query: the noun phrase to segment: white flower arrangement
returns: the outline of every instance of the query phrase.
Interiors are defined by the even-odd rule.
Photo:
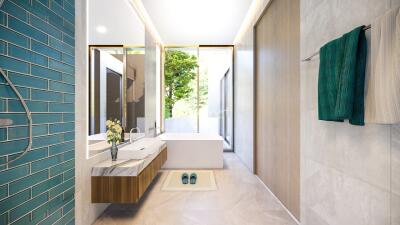
[[[115,121],[109,120],[107,120],[106,123],[107,130],[106,134],[107,138],[107,143],[111,143],[114,142],[117,144],[119,144],[121,140],[121,138],[122,128],[119,120],[115,119],[113,120]]]

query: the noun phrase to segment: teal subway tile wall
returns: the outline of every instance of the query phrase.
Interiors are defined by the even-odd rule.
[[[33,138],[32,149],[21,158],[5,166],[0,166],[0,225],[11,224],[74,224],[75,163],[74,159],[75,153],[75,112],[74,108],[75,96],[75,23],[74,0],[6,0],[0,9],[0,66],[20,92],[32,114],[33,122]],[[23,108],[20,102],[4,79],[0,77],[0,119],[12,119],[12,125],[0,126],[0,163],[15,159],[25,148],[28,142],[28,121]]]

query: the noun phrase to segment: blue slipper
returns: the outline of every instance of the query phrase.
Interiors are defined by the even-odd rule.
[[[190,184],[196,184],[197,178],[197,174],[196,173],[192,173],[190,176]]]
[[[189,182],[189,175],[187,173],[183,173],[181,177],[182,180],[182,184],[188,184]]]

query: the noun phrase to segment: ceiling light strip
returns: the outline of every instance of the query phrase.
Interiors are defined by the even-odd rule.
[[[265,5],[267,5],[270,0],[253,0],[239,29],[238,32],[235,37],[234,42],[235,45],[239,43],[243,37],[247,30],[253,26],[257,20],[258,17],[262,11]]]
[[[142,21],[145,25],[145,27],[150,34],[151,34],[158,44],[162,45],[162,40],[153,23],[143,4],[141,0],[127,0],[137,13]]]

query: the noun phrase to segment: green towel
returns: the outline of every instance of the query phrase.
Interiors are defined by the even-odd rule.
[[[362,25],[345,34],[341,37],[326,44],[320,49],[320,61],[318,87],[318,111],[320,120],[343,122],[345,119],[349,119],[350,123],[354,125],[364,125],[364,89],[367,46],[365,32]]]

